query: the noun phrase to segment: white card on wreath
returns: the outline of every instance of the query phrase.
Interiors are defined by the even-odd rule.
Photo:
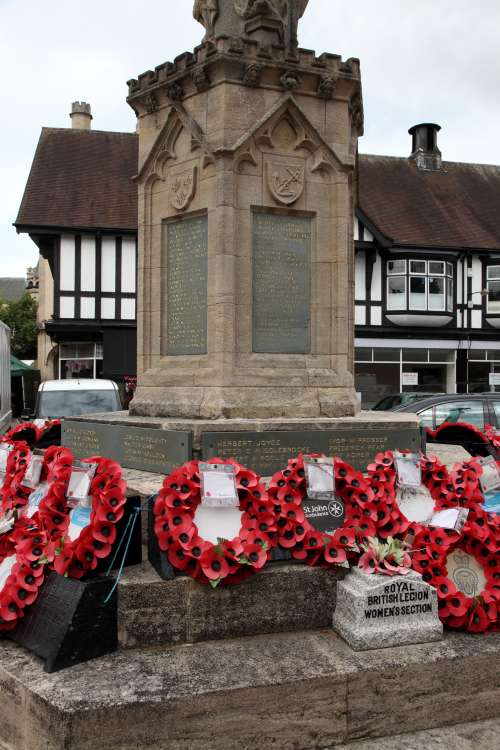
[[[234,466],[227,464],[212,464],[200,463],[199,466],[201,477],[201,501],[203,506],[211,508],[239,508],[239,501],[236,484],[235,470]]]
[[[403,487],[399,489],[397,502],[400,512],[412,523],[421,523],[427,525],[434,514],[435,502],[426,486],[421,484],[418,488],[408,487]]]
[[[36,487],[29,497],[28,503],[24,512],[23,515],[28,518],[32,518],[38,511],[41,503],[47,494],[49,488],[47,483],[43,483]]]
[[[9,455],[13,449],[13,445],[8,445],[2,444],[4,445],[0,445],[0,475],[4,475],[7,470],[7,466]]]
[[[449,508],[435,513],[430,520],[429,525],[432,526],[455,531],[461,533],[467,520],[469,514],[469,510],[464,508]]]
[[[395,463],[397,475],[397,482],[399,487],[418,488],[422,485],[421,460],[417,454],[403,454],[396,451],[395,454]]]
[[[80,535],[84,528],[89,525],[91,516],[91,507],[84,505],[79,505],[70,512],[70,522],[67,535],[70,541],[75,541]]]
[[[321,500],[332,499],[335,495],[335,484],[334,459],[325,457],[315,458],[308,456],[304,458],[304,465],[306,476],[306,480],[307,494],[308,498]]]
[[[483,493],[484,494],[500,488],[500,472],[497,464],[493,456],[488,456],[490,457],[480,459],[479,462],[482,468],[482,473],[480,477],[480,482]]]
[[[97,467],[93,464],[82,466],[73,466],[72,468],[67,491],[67,499],[78,502],[86,500],[89,494],[91,482],[94,476]]]
[[[32,455],[30,459],[22,482],[23,486],[34,489],[39,485],[43,467],[44,457],[41,455]]]
[[[6,582],[8,578],[11,574],[12,570],[17,560],[16,555],[6,558],[0,565],[0,592],[5,586]]]

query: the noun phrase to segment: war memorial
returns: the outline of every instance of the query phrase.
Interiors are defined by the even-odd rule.
[[[54,425],[30,426],[0,445],[0,473],[3,477],[1,526],[0,597],[0,746],[2,750],[248,750],[356,750],[427,746],[426,732],[442,730],[446,746],[461,748],[459,724],[473,739],[476,723],[497,718],[500,705],[500,523],[482,508],[486,474],[500,486],[496,462],[465,461],[451,471],[437,459],[418,454],[424,447],[417,416],[359,411],[353,376],[353,223],[358,139],[364,132],[360,61],[300,48],[297,29],[310,0],[196,0],[193,13],[206,32],[199,47],[130,80],[128,102],[138,117],[139,159],[135,179],[139,197],[138,329],[138,388],[129,412],[74,418],[62,424],[62,446],[35,452]],[[401,734],[400,744],[385,744]]]

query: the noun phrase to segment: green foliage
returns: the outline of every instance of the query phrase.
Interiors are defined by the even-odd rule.
[[[18,359],[35,359],[37,354],[37,324],[36,320],[37,310],[37,304],[27,292],[18,300],[13,302],[7,303],[0,302],[0,320],[10,327],[11,333],[11,351]]]

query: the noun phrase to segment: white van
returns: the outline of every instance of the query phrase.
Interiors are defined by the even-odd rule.
[[[92,379],[62,379],[42,382],[38,390],[35,414],[30,416],[36,419],[60,418],[108,412],[120,411],[122,407],[117,384],[110,380]]]
[[[4,323],[0,321],[0,434],[6,432],[11,426],[12,417],[11,394],[11,374],[10,351],[10,330]]]

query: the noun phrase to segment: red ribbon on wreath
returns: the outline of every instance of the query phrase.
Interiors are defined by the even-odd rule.
[[[363,474],[342,460],[334,458],[334,468],[336,492],[345,504],[346,516],[344,525],[331,535],[316,530],[305,516],[301,506],[307,495],[304,460],[301,454],[298,458],[289,460],[287,468],[273,475],[269,488],[269,494],[274,503],[274,511],[278,517],[278,543],[282,547],[290,550],[294,559],[302,560],[308,565],[325,567],[338,566],[349,567],[349,563],[359,555],[358,542],[377,536],[380,528],[387,524],[388,514],[387,504],[382,496],[376,496]]]
[[[83,529],[78,538],[73,541],[59,534],[58,545],[52,567],[61,575],[67,575],[71,578],[79,579],[97,567],[99,560],[107,558],[112,550],[112,546],[116,539],[116,525],[124,515],[126,502],[126,484],[122,477],[122,469],[117,462],[101,457],[85,459],[85,463],[98,465],[90,487],[91,506],[90,523]],[[52,515],[52,523],[56,526],[55,520]]]
[[[189,461],[166,477],[154,505],[155,531],[160,549],[165,552],[172,567],[205,584],[226,586],[239,583],[261,569],[270,557],[272,548],[276,546],[277,534],[277,518],[265,487],[256,473],[242,466],[234,460],[223,461],[216,458],[206,462],[212,464],[230,464],[235,467],[236,484],[242,513],[242,522],[239,535],[231,540],[221,540],[217,545],[200,537],[195,521],[196,511],[201,502],[201,482],[198,461]]]

